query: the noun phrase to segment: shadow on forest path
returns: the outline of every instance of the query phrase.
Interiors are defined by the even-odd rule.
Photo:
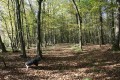
[[[33,50],[29,51],[28,55],[31,57],[27,59],[23,59],[18,56],[18,54],[12,55],[9,56],[6,60],[6,62],[9,67],[6,69],[1,69],[2,71],[0,74],[0,76],[2,76],[10,78],[13,80],[21,79],[30,80],[37,80],[41,79],[46,80],[63,80],[67,79],[72,80],[82,80],[82,79],[87,77],[92,79],[95,80],[119,80],[120,78],[119,73],[120,75],[120,54],[119,50],[118,52],[109,51],[110,46],[108,45],[107,45],[100,47],[97,45],[84,46],[83,49],[85,49],[81,52],[76,53],[72,50],[71,45],[65,45],[58,45],[54,47],[50,47],[43,49],[43,53],[44,60],[40,61],[39,66],[37,67],[33,66],[28,70],[30,71],[26,71],[24,63],[32,57],[36,55],[32,53],[34,52]],[[13,75],[14,77],[14,78],[12,77]],[[2,80],[4,80],[3,78]],[[23,75],[25,76],[22,76]]]
[[[87,68],[88,69],[84,72],[87,74],[93,73],[92,74],[95,76],[91,76],[95,78],[93,79],[98,79],[100,80],[100,76],[101,78],[102,80],[102,78],[114,80],[119,80],[120,78],[119,73],[120,75],[120,52],[116,53],[118,52],[109,51],[108,49],[110,48],[107,46],[102,46],[101,48],[97,46],[96,45],[94,49],[94,46],[91,46],[92,49],[91,50],[87,49],[82,52],[77,53],[73,53],[75,52],[69,50],[70,52],[63,51],[65,50],[64,48],[64,50],[60,48],[57,51],[55,48],[54,54],[58,54],[56,55],[47,55],[43,56],[45,57],[45,63],[42,64],[44,65],[40,65],[37,69],[48,70],[60,70],[62,71],[67,70],[71,70]],[[53,54],[53,50],[51,53]],[[60,52],[62,51],[63,53]],[[97,76],[98,74],[99,76]],[[97,47],[99,48],[96,48]]]

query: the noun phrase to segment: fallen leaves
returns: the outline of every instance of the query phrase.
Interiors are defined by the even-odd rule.
[[[32,66],[27,72],[24,63],[31,58],[33,58],[35,55],[35,50],[33,49],[29,49],[28,54],[30,58],[26,59],[20,58],[19,53],[13,53],[9,55],[5,58],[6,63],[8,67],[6,68],[2,68],[5,66],[0,65],[0,80],[116,80],[120,78],[119,73],[120,75],[120,61],[119,63],[120,58],[120,54],[116,54],[111,51],[107,51],[108,47],[109,48],[111,47],[109,45],[100,47],[98,45],[94,45],[84,46],[84,51],[80,52],[80,54],[78,53],[74,53],[74,52],[71,47],[73,45],[67,44],[60,44],[62,45],[57,45],[53,47],[48,47],[43,49],[43,53],[44,60],[43,60],[40,62],[38,67]]]

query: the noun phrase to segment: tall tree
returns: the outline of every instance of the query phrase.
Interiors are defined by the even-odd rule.
[[[114,20],[114,9],[112,7],[111,14],[111,18],[112,16],[111,21],[112,19],[111,24],[111,29],[112,27],[111,32],[111,36],[112,40],[111,38],[111,43],[114,44],[114,36],[115,38],[114,32],[115,34],[114,23],[115,23]],[[111,4],[113,7],[114,3],[113,0],[111,0]]]
[[[24,0],[22,0],[21,3],[22,3],[24,15],[26,27],[26,31],[27,43],[27,47],[29,50],[30,44],[29,46],[30,42],[30,32],[27,19],[26,13]]]
[[[104,37],[103,26],[103,22],[102,11],[102,7],[100,5],[99,11],[100,15],[99,13],[100,17],[100,45],[104,44]]]
[[[21,50],[22,53],[24,58],[28,57],[26,56],[25,43],[23,37],[22,27],[23,27],[21,23],[21,13],[20,4],[20,0],[16,0],[16,11],[17,15],[16,13],[17,17],[17,22],[18,32],[20,40]]]
[[[79,46],[82,51],[82,18],[79,11],[78,7],[75,1],[76,0],[72,0],[73,3],[75,7],[77,14],[77,20],[78,18],[77,22],[78,20],[79,32],[78,36],[79,40]],[[80,3],[80,0],[79,1]]]
[[[37,53],[42,59],[43,57],[42,56],[41,43],[41,5],[43,0],[37,0],[38,4],[38,8],[37,21]]]
[[[116,1],[118,5],[117,12],[118,10],[117,16],[115,29],[115,36],[114,40],[115,38],[114,42],[113,47],[112,46],[113,50],[119,50],[120,49],[119,44],[120,40],[119,42],[120,30],[120,0],[116,0]]]

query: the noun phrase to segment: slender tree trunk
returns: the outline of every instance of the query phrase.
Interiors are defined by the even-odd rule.
[[[20,3],[19,2],[21,1],[17,0],[16,1],[16,7],[17,11],[16,9],[17,13],[17,20],[18,32],[20,40],[21,47],[21,51],[23,55],[24,58],[28,57],[26,56],[25,43],[23,37],[22,27],[21,20],[21,16],[20,7]]]
[[[42,14],[43,12],[42,16],[42,20],[41,24],[43,28],[42,29],[42,43],[45,48],[46,46],[46,40],[45,42],[46,34],[46,23],[44,19],[44,18],[46,11],[46,6],[45,2],[47,1],[44,0],[43,5],[42,4],[43,8],[42,12],[43,10]]]
[[[2,49],[2,52],[7,52],[7,51],[3,42],[2,43],[2,39],[0,35],[0,45]]]
[[[25,21],[26,27],[27,40],[27,47],[29,50],[30,46],[30,38],[29,40],[30,36],[30,32],[27,19],[26,14],[25,8],[24,5],[24,0],[22,0],[23,9]]]
[[[37,23],[37,19],[35,15],[36,15],[35,11],[32,4],[31,0],[28,0],[31,11],[33,16],[34,16],[33,21],[34,22],[33,25],[32,33],[34,33],[30,36],[32,36],[32,41],[31,39],[32,44],[36,44],[36,39],[35,41],[36,36],[36,32],[37,26],[36,28]]]
[[[119,45],[119,41],[120,31],[120,1],[118,0],[117,1],[118,7],[117,12],[118,10],[117,17],[117,22],[116,20],[117,24],[115,27],[115,38],[114,43],[112,48],[114,49],[112,50],[119,50],[120,49]]]
[[[114,10],[112,8],[111,15],[112,19],[111,24],[112,29],[111,30],[111,36],[112,40],[111,38],[111,43],[114,44],[115,33],[114,35],[115,31],[114,27],[115,29],[114,24]],[[113,5],[113,0],[111,0],[111,5]]]
[[[41,43],[41,4],[43,0],[38,0],[38,4],[39,8],[38,9],[37,22],[37,53],[42,59],[43,57],[42,56]]]
[[[79,33],[78,35],[79,41],[79,46],[82,51],[82,17],[80,15],[77,4],[76,5],[75,0],[72,0],[76,10],[78,18]]]
[[[14,41],[13,36],[13,31],[14,31],[12,23],[13,23],[12,20],[12,16],[10,10],[10,0],[8,0],[8,7],[10,19],[9,18],[10,22],[10,23],[12,31],[10,32],[12,32],[12,36],[10,37],[12,50],[14,53],[15,49],[14,51],[15,48],[14,47],[14,43],[13,39]],[[13,6],[13,3],[12,4]]]
[[[102,10],[100,6],[100,46],[106,43],[104,43],[104,39],[103,26],[103,21],[102,14]]]
[[[17,2],[15,0],[11,0],[12,4],[13,12],[14,10],[13,14],[13,18],[15,29],[15,35],[13,44],[15,52],[16,51],[18,51],[19,46],[18,48],[19,39],[18,32],[17,22],[16,13],[17,15],[16,11],[15,6],[16,8],[15,4],[16,6],[15,2]]]

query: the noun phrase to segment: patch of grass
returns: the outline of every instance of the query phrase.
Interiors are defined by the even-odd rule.
[[[90,78],[83,78],[85,79],[81,79],[84,80],[93,80]]]
[[[9,47],[8,49],[7,47],[7,51],[11,51],[13,50]]]
[[[80,53],[82,51],[79,46],[80,45],[75,44],[77,45],[73,45],[72,48],[75,52],[76,53]]]

